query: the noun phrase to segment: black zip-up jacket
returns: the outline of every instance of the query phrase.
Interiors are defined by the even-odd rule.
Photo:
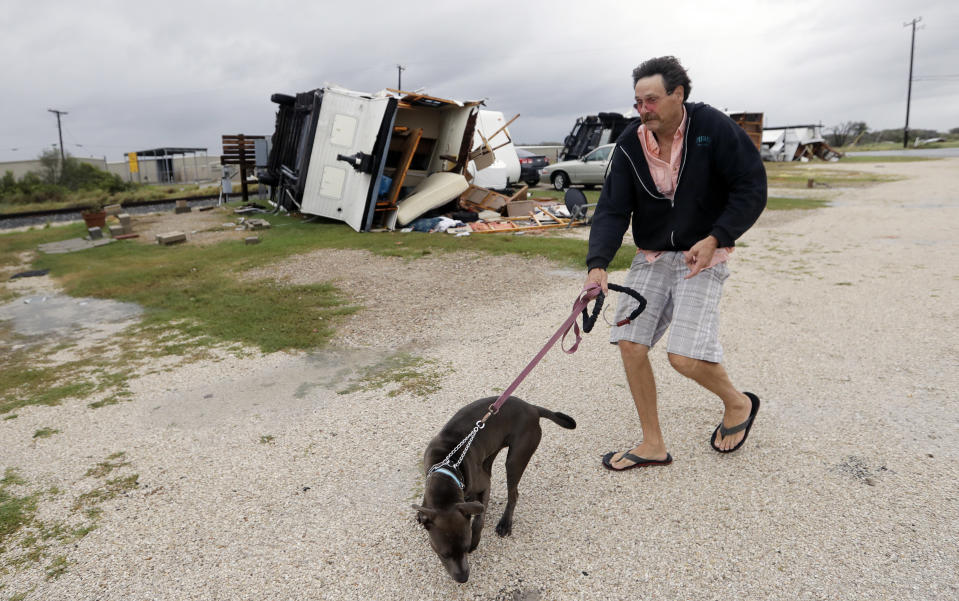
[[[717,238],[719,247],[731,247],[739,237],[755,223],[765,207],[767,198],[767,180],[760,154],[744,130],[723,113],[704,103],[686,103],[687,122],[679,175],[673,201],[659,193],[651,176],[638,134],[639,119],[628,125],[618,139],[610,160],[609,170],[592,220],[587,258],[587,269],[606,268],[622,244],[624,234],[632,218],[633,238],[638,248],[654,251],[688,250],[699,241],[711,234]]]

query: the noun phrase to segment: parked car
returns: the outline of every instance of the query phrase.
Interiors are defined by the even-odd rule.
[[[540,170],[540,175],[550,181],[556,190],[563,190],[573,185],[582,185],[589,187],[603,183],[610,156],[615,144],[608,144],[599,147],[588,153],[583,158],[558,162]]]
[[[540,182],[540,170],[550,164],[548,158],[544,155],[538,155],[524,149],[517,148],[516,153],[518,156],[521,170],[520,175],[520,180],[530,186],[534,186]]]

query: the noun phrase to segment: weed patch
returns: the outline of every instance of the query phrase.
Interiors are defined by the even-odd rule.
[[[805,198],[769,197],[767,203],[766,210],[805,210],[821,208],[829,205],[829,201],[821,199]]]
[[[381,362],[366,369],[360,379],[337,394],[347,394],[358,391],[388,389],[387,396],[394,397],[405,393],[424,398],[440,390],[440,381],[443,375],[452,369],[450,364],[442,365],[437,361],[418,358],[405,353],[398,353],[389,356]]]
[[[122,467],[129,466],[130,462],[124,461],[125,456],[125,452],[118,452],[107,457],[105,461],[98,463],[95,467],[91,468],[85,473],[85,477],[92,477],[101,478],[105,477],[115,470]]]
[[[60,429],[47,428],[43,428],[36,431],[33,435],[33,439],[42,438],[49,438],[55,434],[60,433]]]

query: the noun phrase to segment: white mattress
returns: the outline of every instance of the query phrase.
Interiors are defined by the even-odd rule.
[[[469,184],[464,176],[456,173],[438,172],[429,176],[414,188],[411,195],[397,204],[396,219],[402,227],[430,210],[443,205],[457,197],[469,188]]]

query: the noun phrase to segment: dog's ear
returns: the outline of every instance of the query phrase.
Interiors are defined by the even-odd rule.
[[[429,529],[432,524],[432,520],[437,515],[437,511],[433,509],[420,506],[413,504],[412,508],[417,511],[417,521],[427,529]]]
[[[477,501],[457,503],[456,508],[466,516],[483,514],[484,510],[484,507],[482,503]]]

